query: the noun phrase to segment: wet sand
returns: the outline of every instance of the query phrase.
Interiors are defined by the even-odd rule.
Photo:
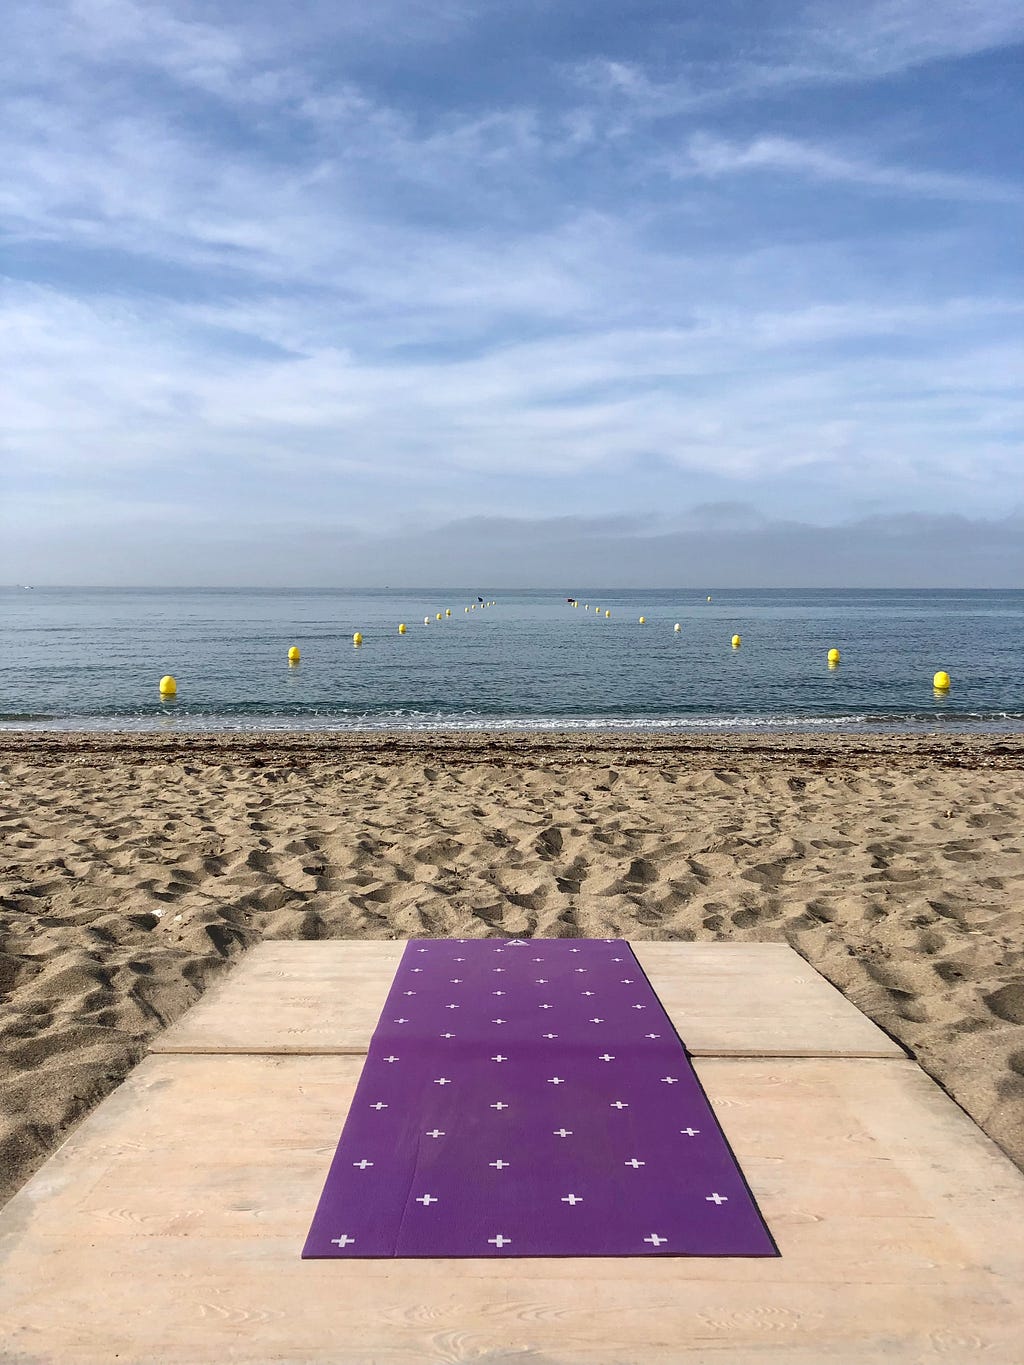
[[[1024,1167],[1024,737],[503,735],[375,736],[105,736],[7,733],[0,735],[0,1196],[5,1199],[144,1053],[148,1041],[260,938],[375,938],[494,934],[787,941],[907,1048],[1019,1165]]]

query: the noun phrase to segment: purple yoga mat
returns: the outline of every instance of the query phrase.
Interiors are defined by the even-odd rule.
[[[305,1246],[303,1257],[419,1257],[701,1255],[775,1256],[777,1251],[673,1027],[627,943],[621,940],[413,940],[408,944],[373,1039]]]

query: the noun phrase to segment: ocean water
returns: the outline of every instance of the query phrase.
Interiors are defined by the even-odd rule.
[[[472,590],[400,591],[0,589],[0,728],[135,731],[609,729],[657,731],[776,730],[1024,730],[1024,591],[585,590],[569,584],[564,592]],[[160,701],[157,682],[167,672],[178,679],[177,699]],[[952,676],[949,693],[935,693],[931,678],[941,668]],[[292,644],[301,650],[301,663],[290,668],[286,653]],[[829,670],[826,652],[839,648],[841,665]],[[481,594],[495,605],[465,611]],[[564,600],[571,590],[579,596],[577,609]]]

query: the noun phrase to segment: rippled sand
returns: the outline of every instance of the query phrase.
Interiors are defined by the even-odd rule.
[[[1024,737],[954,738],[521,736],[174,738],[0,735],[0,1199],[14,1190],[72,1124],[119,1081],[158,1031],[194,1002],[213,978],[260,938],[368,938],[495,934],[788,941],[877,1022],[897,1037],[1022,1167],[1024,1157]]]

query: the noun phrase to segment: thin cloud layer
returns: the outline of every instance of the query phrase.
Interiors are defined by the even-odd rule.
[[[527,540],[553,511],[592,527],[738,504],[753,509],[734,534],[778,563],[789,560],[758,518],[805,547],[812,528],[885,513],[913,540],[914,518],[962,514],[979,527],[1000,519],[1019,496],[1021,329],[1015,46],[1024,40],[1020,6],[962,0],[790,3],[754,0],[696,18],[651,0],[577,15],[521,3],[298,5],[283,33],[269,4],[143,5],[127,0],[74,0],[45,8],[15,0],[0,68],[5,276],[0,285],[0,360],[5,374],[2,578],[33,581],[142,581],[138,562],[110,559],[110,537],[143,538],[201,582],[315,581],[291,559],[264,559],[257,546],[275,519],[311,546],[330,536],[421,541],[423,581],[466,581],[486,568],[453,521],[507,515]],[[605,581],[637,581],[637,537],[604,534]],[[986,581],[1008,581],[973,550],[964,567]],[[561,577],[556,537],[542,562]]]

